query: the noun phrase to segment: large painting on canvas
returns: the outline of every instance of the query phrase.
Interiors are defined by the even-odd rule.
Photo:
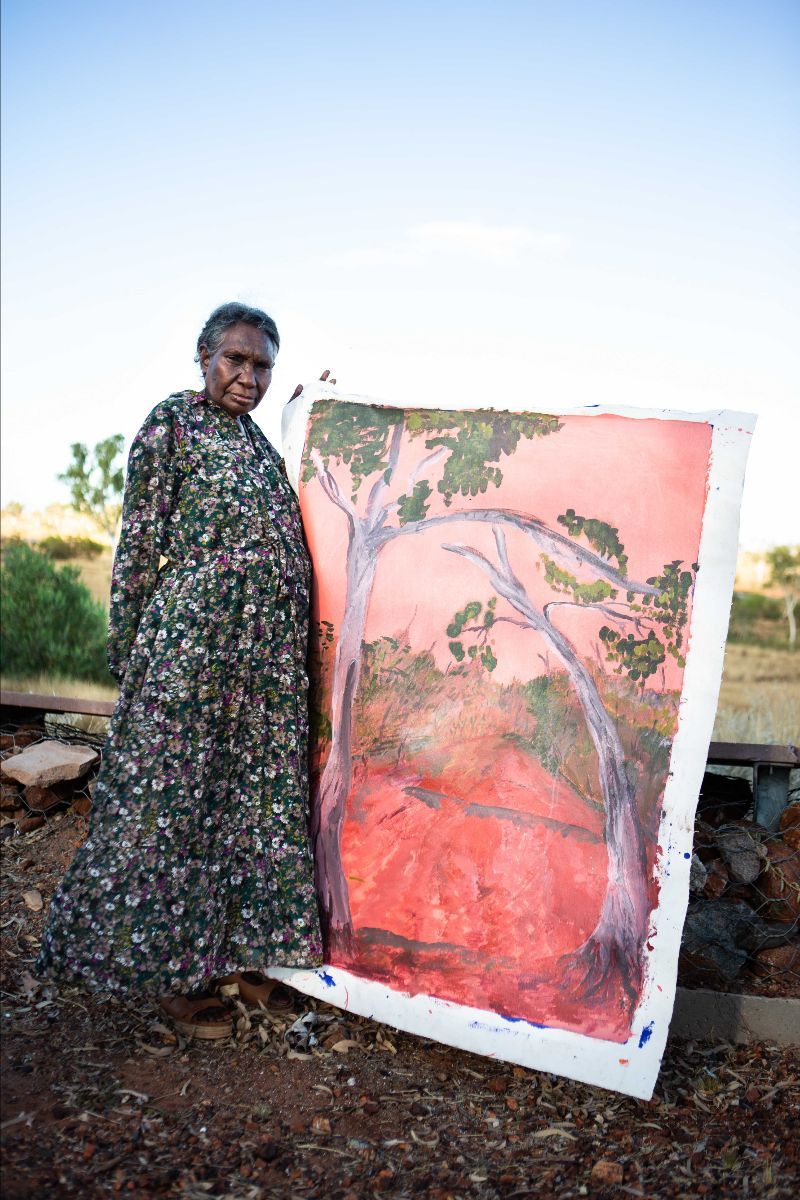
[[[709,421],[580,414],[402,408],[324,398],[310,408],[300,471],[300,498],[317,580],[312,632],[313,818],[318,881],[330,970],[383,987],[388,995],[430,997],[467,1011],[494,1014],[503,1022],[596,1040],[623,1053],[652,974],[649,958],[664,871],[665,798],[681,711],[711,467],[713,426]]]

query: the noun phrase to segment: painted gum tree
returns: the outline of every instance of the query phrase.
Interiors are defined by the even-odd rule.
[[[325,400],[314,406],[310,418],[302,477],[306,485],[316,478],[327,499],[341,511],[348,527],[345,604],[334,661],[331,710],[331,746],[313,809],[312,827],[315,840],[319,894],[330,942],[346,952],[351,946],[352,926],[347,885],[341,859],[340,841],[346,802],[352,782],[352,712],[360,681],[362,643],[372,590],[382,549],[393,540],[457,522],[481,522],[524,530],[553,561],[566,559],[577,570],[582,564],[618,587],[623,576],[603,554],[525,513],[500,508],[452,506],[455,496],[473,500],[502,482],[501,460],[515,451],[520,440],[552,435],[562,427],[555,417],[540,414],[475,411],[462,413],[439,410],[403,410]],[[404,478],[398,467],[404,440],[421,443],[419,459]],[[344,493],[331,465],[348,467],[351,494]],[[430,515],[434,482],[448,512]],[[364,508],[356,507],[364,484],[370,484]],[[656,594],[657,588],[633,583],[639,594]]]
[[[506,622],[534,631],[562,664],[577,697],[598,758],[600,787],[605,811],[605,839],[608,857],[606,892],[598,923],[584,944],[566,961],[568,980],[582,997],[604,1000],[618,977],[631,1004],[636,1003],[642,978],[644,944],[651,905],[645,841],[634,788],[626,770],[624,750],[616,724],[606,708],[595,678],[573,643],[558,627],[555,618],[558,609],[568,605],[592,610],[605,618],[598,635],[613,669],[643,686],[671,654],[682,667],[688,601],[697,567],[685,571],[680,561],[673,561],[643,586],[626,578],[627,561],[617,528],[594,518],[583,518],[571,509],[557,519],[572,537],[586,539],[615,570],[583,582],[572,572],[562,568],[546,553],[541,553],[545,582],[557,598],[538,604],[512,567],[504,526],[494,524],[496,562],[466,544],[443,544],[443,548],[468,560],[485,573],[496,594],[486,605],[473,600],[456,613],[447,631],[451,653],[459,663],[467,656],[488,672],[498,665],[492,638],[497,625]],[[515,616],[498,613],[496,596],[505,600]]]

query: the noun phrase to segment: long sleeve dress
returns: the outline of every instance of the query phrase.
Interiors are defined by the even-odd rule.
[[[37,968],[40,975],[101,989],[160,993],[191,988],[230,971],[267,966],[311,967],[320,964],[322,949],[308,832],[306,660],[310,568],[297,503],[277,453],[248,415],[237,421],[198,393],[173,394],[150,413],[131,448],[120,541],[113,568],[108,663],[121,688],[97,785],[89,834],[51,902]]]

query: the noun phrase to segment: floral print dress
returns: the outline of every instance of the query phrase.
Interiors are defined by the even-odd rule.
[[[122,686],[97,784],[89,834],[51,902],[37,970],[42,975],[106,990],[185,991],[236,969],[318,966],[322,951],[308,832],[306,660],[310,568],[297,503],[279,456],[249,416],[236,420],[198,393],[186,392],[171,396],[152,411],[131,448],[121,536],[113,570],[109,643],[109,667]]]

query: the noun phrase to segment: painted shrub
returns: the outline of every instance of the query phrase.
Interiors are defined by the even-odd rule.
[[[303,462],[301,502],[316,572],[314,827],[319,892],[325,920],[329,962],[402,991],[424,992],[476,1008],[624,1042],[641,992],[649,915],[655,902],[655,840],[677,719],[703,510],[711,431],[705,423],[501,412],[398,409],[325,399],[311,410]]]

